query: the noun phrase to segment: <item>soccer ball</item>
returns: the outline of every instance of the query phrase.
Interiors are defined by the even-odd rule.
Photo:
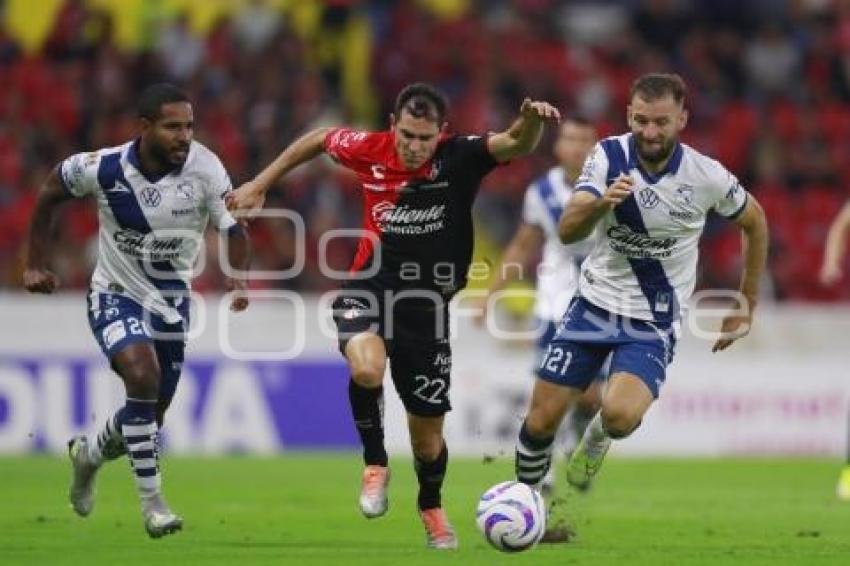
[[[477,524],[481,532],[492,546],[501,551],[508,552],[518,552],[532,548],[544,535],[546,514],[544,502],[540,494],[528,485],[514,481],[506,481],[491,487],[480,498],[477,513]]]

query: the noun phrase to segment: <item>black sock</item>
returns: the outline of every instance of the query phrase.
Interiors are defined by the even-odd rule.
[[[414,457],[414,467],[419,482],[418,507],[420,510],[424,510],[441,507],[441,489],[445,476],[447,467],[448,455],[447,447],[444,442],[443,449],[435,460],[430,462],[426,462]]]
[[[526,427],[527,423],[523,422],[518,437],[515,456],[515,470],[518,481],[537,487],[546,475],[551,463],[552,447],[554,436],[543,438],[535,438],[530,435]]]
[[[373,389],[365,388],[350,380],[349,385],[349,398],[354,422],[364,448],[363,455],[366,465],[374,465],[387,466],[388,458],[384,445],[383,420],[383,390],[382,386]]]

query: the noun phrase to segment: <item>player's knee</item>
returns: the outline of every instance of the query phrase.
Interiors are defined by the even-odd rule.
[[[441,435],[424,435],[419,437],[411,436],[411,443],[414,456],[420,461],[431,462],[435,460],[439,457],[443,447],[443,440]]]
[[[601,411],[602,423],[609,436],[613,438],[624,438],[630,435],[633,431],[637,429],[641,422],[642,415],[635,411],[631,410],[627,407],[619,406],[604,405]]]
[[[375,364],[352,364],[352,379],[360,386],[368,388],[376,388],[382,384],[384,373],[384,369],[383,365]]]
[[[140,399],[157,399],[159,390],[159,384],[160,378],[158,369],[153,365],[143,362],[136,362],[123,365],[121,369],[121,375],[124,381],[129,396]]]

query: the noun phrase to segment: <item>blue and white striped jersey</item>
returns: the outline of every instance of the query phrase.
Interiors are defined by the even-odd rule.
[[[712,209],[724,217],[735,219],[745,208],[748,196],[735,177],[718,162],[681,143],[677,145],[665,169],[656,175],[646,172],[638,161],[633,135],[628,134],[601,140],[586,161],[575,188],[601,195],[620,173],[629,174],[634,181],[633,194],[601,219],[596,230],[596,243],[582,269],[578,292],[592,303],[614,313],[641,320],[671,321],[681,317],[681,307],[693,292],[697,274],[698,244],[708,212]]]
[[[66,190],[74,197],[93,195],[97,202],[99,219],[98,259],[91,283],[93,291],[115,292],[129,297],[172,324],[182,319],[176,308],[186,297],[195,264],[209,218],[221,232],[237,224],[225,207],[224,196],[231,188],[229,176],[216,155],[200,143],[193,141],[184,166],[158,178],[148,178],[140,170],[137,140],[119,146],[70,156],[59,165],[59,176]]]
[[[584,241],[567,246],[561,243],[558,232],[559,219],[567,202],[573,193],[573,187],[567,182],[565,170],[561,167],[554,167],[534,181],[526,190],[523,207],[523,222],[541,229],[545,236],[542,259],[538,268],[537,289],[535,305],[535,315],[542,320],[560,321],[577,289],[578,283],[579,263],[590,250],[593,241]]]

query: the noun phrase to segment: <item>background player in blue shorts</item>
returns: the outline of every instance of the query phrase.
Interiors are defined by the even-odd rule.
[[[224,206],[224,197],[231,189],[230,179],[216,155],[193,139],[193,110],[187,95],[170,84],[158,84],[147,88],[140,96],[138,106],[140,137],[123,145],[68,157],[50,173],[38,198],[30,229],[24,285],[30,292],[53,293],[59,282],[49,269],[51,224],[58,206],[69,199],[92,195],[97,202],[100,227],[98,262],[92,277],[88,301],[89,322],[96,341],[126,386],[126,404],[109,418],[94,442],[81,435],[68,442],[74,473],[69,496],[75,512],[85,517],[93,511],[95,473],[104,462],[128,453],[142,507],[145,529],[154,538],[182,529],[182,519],[171,511],[162,496],[157,434],[180,377],[189,322],[191,275],[209,219],[228,239],[229,265],[245,274],[250,260],[250,245],[247,235]],[[241,311],[248,306],[247,296],[235,293],[230,310]],[[245,280],[228,278],[229,290],[244,290]]]
[[[592,247],[592,238],[565,247],[558,236],[558,223],[566,204],[572,195],[584,162],[597,140],[597,132],[592,123],[582,116],[566,116],[560,125],[553,149],[557,164],[535,179],[526,189],[521,220],[511,240],[508,244],[486,294],[477,301],[478,315],[475,321],[480,324],[486,319],[489,299],[519,276],[538,259],[534,313],[542,330],[536,342],[535,367],[539,364],[571,300],[577,291],[580,266]],[[566,417],[568,423],[563,432],[563,449],[568,459],[599,407],[603,378],[591,384]],[[544,494],[549,495],[554,486],[554,475],[551,467],[542,484]]]

